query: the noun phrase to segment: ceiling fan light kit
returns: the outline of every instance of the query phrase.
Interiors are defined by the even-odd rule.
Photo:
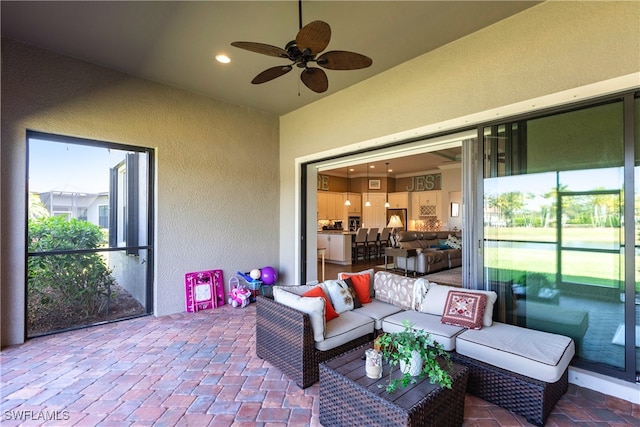
[[[321,67],[331,70],[352,70],[366,68],[372,65],[372,60],[367,56],[347,51],[330,51],[316,57],[327,48],[331,37],[331,28],[326,22],[317,20],[301,27],[301,3],[299,1],[300,23],[300,29],[295,39],[287,43],[284,48],[262,43],[241,41],[231,42],[232,46],[247,50],[256,53],[287,59],[292,63],[285,65],[272,67],[261,72],[250,82],[254,84],[260,84],[270,81],[291,71],[294,66],[303,69],[300,79],[309,89],[317,93],[324,93],[328,88],[328,77],[323,69],[310,66],[314,63]]]

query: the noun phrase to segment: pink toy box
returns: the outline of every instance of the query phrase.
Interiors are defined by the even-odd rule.
[[[196,312],[203,310],[220,307],[225,304],[224,295],[224,287],[223,274],[222,270],[206,270],[208,271],[191,272],[185,274],[185,299],[187,312]]]

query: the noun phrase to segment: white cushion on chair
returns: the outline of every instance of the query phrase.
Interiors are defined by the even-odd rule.
[[[539,331],[502,323],[496,322],[490,327],[486,327],[480,330],[466,330],[456,338],[456,352],[494,366],[545,382],[554,383],[560,379],[575,354],[575,346],[573,340],[566,336]]]
[[[279,286],[273,286],[273,292],[274,300],[279,303],[300,311],[309,314],[315,342],[319,342],[325,340],[325,300],[321,297],[304,297],[288,291]],[[308,288],[305,286],[297,286],[295,290],[303,290],[299,288]]]
[[[400,332],[404,330],[403,321],[408,321],[413,324],[413,329],[422,329],[428,332],[434,340],[443,346],[446,351],[451,351],[455,349],[456,345],[456,336],[465,330],[462,327],[444,324],[440,320],[440,316],[433,315],[411,310],[407,310],[389,316],[383,319],[383,331],[390,333]]]
[[[360,308],[354,310],[355,313],[361,314],[373,319],[375,322],[374,329],[382,329],[382,320],[389,315],[397,313],[403,310],[402,309],[392,304],[387,303],[373,298],[371,303],[365,304]]]
[[[374,322],[371,318],[353,311],[346,311],[338,317],[326,322],[325,336],[324,340],[315,342],[315,347],[321,351],[326,351],[332,349],[368,334],[373,334],[374,330]]]

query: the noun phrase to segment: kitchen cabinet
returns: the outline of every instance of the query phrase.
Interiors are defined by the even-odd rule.
[[[423,219],[428,216],[432,217],[435,215],[438,219],[442,219],[442,215],[441,190],[434,191],[412,192],[411,195],[411,218],[416,220]]]
[[[357,214],[355,215],[360,215],[362,211],[362,198],[361,194],[357,193],[353,193],[349,192],[350,193],[344,193],[345,197],[345,202],[348,194],[351,205],[347,207],[347,216]]]
[[[326,248],[325,257],[325,261],[340,264],[351,264],[351,234],[335,233],[317,233],[317,248]]]
[[[343,193],[327,192],[323,191],[317,193],[317,220],[343,220],[344,214],[344,204]]]
[[[388,194],[388,200],[391,208],[396,209],[402,208],[407,209],[409,208],[409,192],[395,192]]]

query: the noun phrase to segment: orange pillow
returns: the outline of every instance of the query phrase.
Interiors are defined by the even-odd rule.
[[[343,278],[350,278],[355,289],[358,298],[362,304],[368,303],[372,302],[370,294],[370,274],[368,273],[350,275],[342,273]]]
[[[325,300],[325,320],[328,321],[333,319],[339,317],[339,315],[335,310],[331,303],[330,299],[327,296],[321,286],[317,286],[301,295],[303,297],[323,297]]]

